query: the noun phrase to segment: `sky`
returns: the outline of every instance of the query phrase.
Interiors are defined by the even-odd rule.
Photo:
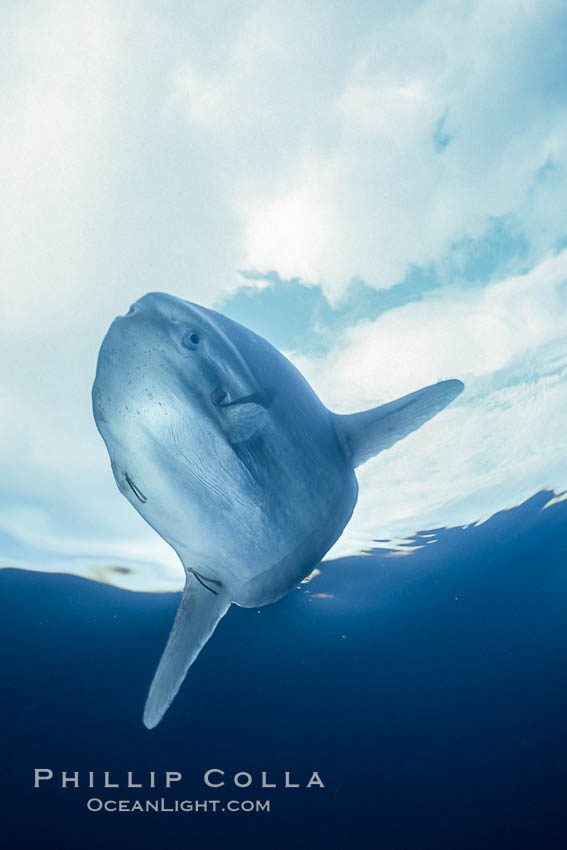
[[[0,163],[2,175],[0,304],[4,323],[0,343],[1,438],[0,443],[0,564],[73,571],[138,589],[176,589],[181,575],[176,557],[118,493],[91,414],[90,395],[98,348],[111,320],[147,291],[160,290],[221,310],[267,337],[299,367],[327,406],[340,413],[372,407],[440,379],[461,378],[467,389],[453,405],[417,432],[359,469],[360,497],[355,516],[331,555],[370,547],[375,539],[395,540],[429,528],[469,526],[546,488],[561,494],[567,487],[563,426],[567,403],[567,10],[562,2],[493,0],[401,2],[127,2],[31,2],[3,6]]]

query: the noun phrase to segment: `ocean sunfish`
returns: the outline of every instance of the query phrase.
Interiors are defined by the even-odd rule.
[[[459,380],[442,381],[371,410],[348,415],[333,414],[326,408],[298,370],[266,340],[224,315],[165,293],[148,293],[133,304],[127,314],[114,320],[101,345],[92,395],[95,422],[106,445],[118,488],[148,523],[175,549],[188,575],[176,618],[145,703],[144,722],[149,729],[157,725],[173,700],[189,668],[232,603],[255,608],[277,601],[307,576],[340,536],[354,510],[358,489],[354,468],[418,428],[452,401],[464,388]]]

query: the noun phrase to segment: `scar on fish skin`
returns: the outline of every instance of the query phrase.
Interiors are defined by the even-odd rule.
[[[195,570],[191,569],[188,571],[191,572],[202,586],[209,591],[215,595],[218,595],[218,591],[216,591],[212,588],[208,586],[198,573]],[[221,586],[222,584],[221,582],[211,579],[206,579],[214,584]]]
[[[147,498],[137,486],[133,482],[127,473],[125,473],[125,478],[132,491],[139,501],[143,503],[147,502]]]

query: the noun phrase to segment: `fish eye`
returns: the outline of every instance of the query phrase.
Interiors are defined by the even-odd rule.
[[[181,341],[183,346],[189,349],[195,349],[199,346],[200,340],[200,335],[195,331],[186,331],[183,336]]]

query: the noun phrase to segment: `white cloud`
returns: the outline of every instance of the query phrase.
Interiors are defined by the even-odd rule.
[[[479,289],[452,287],[434,291],[420,300],[386,312],[374,321],[363,321],[346,329],[324,359],[312,361],[299,357],[300,366],[311,382],[319,384],[324,398],[340,412],[354,400],[359,404],[369,405],[398,393],[403,394],[425,384],[452,377],[458,377],[475,386],[478,381],[524,361],[532,369],[541,368],[541,362],[530,362],[530,357],[538,358],[546,347],[564,344],[566,307],[567,251],[543,262],[528,274],[511,277]]]
[[[329,262],[340,246],[340,222],[333,220],[334,210],[325,203],[325,198],[320,196],[317,180],[312,173],[308,184],[270,203],[258,210],[251,206],[249,214],[245,214],[247,219],[246,240],[249,260],[246,264],[268,271],[277,268],[278,274],[285,278],[292,278],[302,268],[302,277],[308,281],[317,281],[320,269],[320,257],[324,252]]]
[[[479,236],[492,218],[513,215],[517,227],[526,232],[536,258],[565,234],[565,140],[566,134],[565,89],[560,79],[561,50],[552,30],[565,24],[559,4],[485,4],[426,2],[403,17],[374,24],[375,42],[358,56],[335,89],[318,105],[323,124],[334,129],[326,138],[298,148],[297,164],[279,191],[270,178],[267,198],[257,191],[243,212],[246,235],[246,265],[259,270],[273,269],[288,277],[296,276],[321,283],[331,300],[341,296],[352,277],[362,278],[381,289],[399,281],[412,264],[426,265],[437,260],[462,236]],[[264,239],[268,221],[296,223],[278,229],[278,238]],[[553,179],[541,185],[541,170],[553,163]]]
[[[255,267],[320,282],[331,299],[339,299],[351,277],[362,276],[374,287],[390,287],[413,264],[439,261],[455,239],[479,236],[494,217],[508,216],[527,237],[535,259],[546,255],[565,232],[566,200],[564,14],[560,2],[407,2],[343,5],[320,2],[146,3],[62,2],[9,4],[0,40],[6,68],[0,91],[2,111],[1,299],[0,386],[4,415],[1,443],[0,530],[47,551],[67,553],[82,540],[83,551],[116,554],[149,552],[166,565],[154,535],[115,490],[104,449],[90,416],[90,390],[98,347],[110,320],[144,292],[159,288],[208,304],[239,283],[238,268]],[[335,360],[304,365],[327,402],[354,410],[455,372],[469,382],[471,396],[426,427],[433,447],[442,421],[465,433],[471,445],[451,461],[463,482],[453,501],[468,500],[466,509],[450,509],[443,521],[517,498],[544,479],[550,483],[562,385],[556,381],[564,365],[558,330],[565,315],[553,262],[529,276],[496,284],[484,293],[445,292],[345,332]],[[406,473],[418,493],[407,457],[440,485],[428,493],[440,517],[447,506],[439,458],[416,437],[377,461],[386,481]],[[524,472],[496,499],[493,479],[481,470],[490,463],[475,434],[509,467],[514,461],[499,443],[520,439],[513,421],[522,407]],[[401,488],[408,498],[397,502],[400,521],[422,525],[424,502]],[[502,376],[526,378],[526,386],[515,391]],[[473,484],[479,494],[474,511],[470,494]],[[438,153],[436,138],[450,143]]]

